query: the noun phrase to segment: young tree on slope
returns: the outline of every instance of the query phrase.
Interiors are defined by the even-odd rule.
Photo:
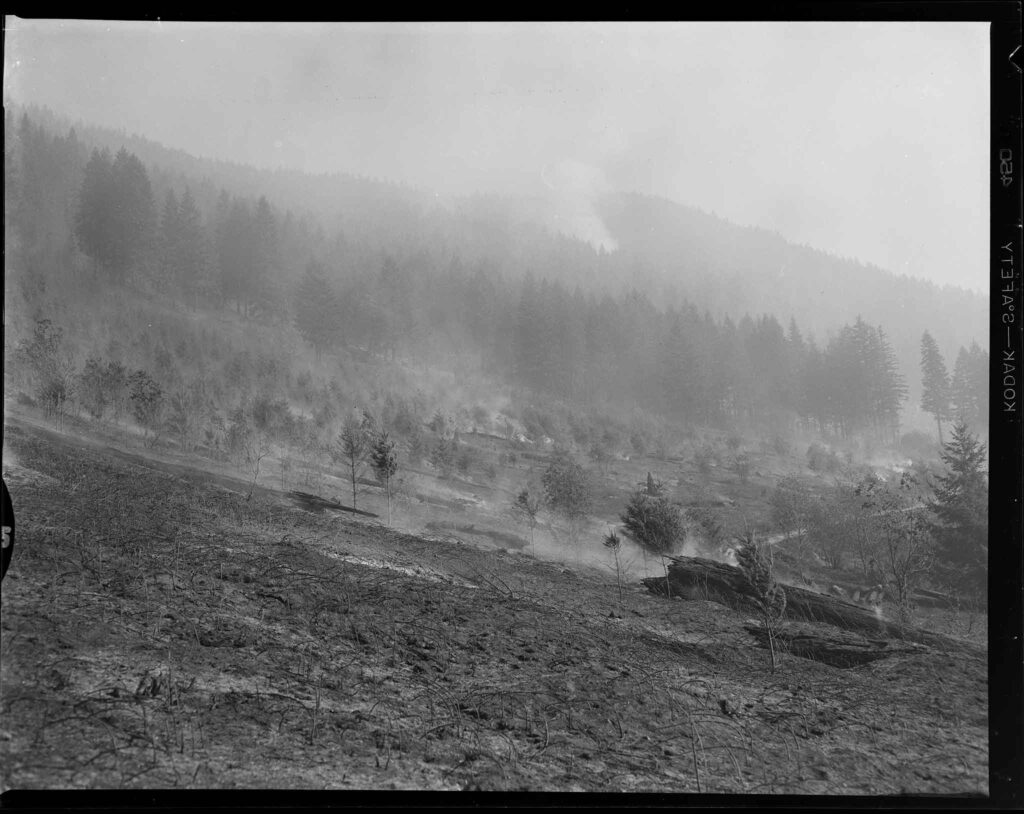
[[[513,510],[527,521],[530,527],[531,541],[531,550],[535,557],[535,529],[540,511],[543,505],[543,501],[538,489],[527,486],[520,491],[513,504]]]
[[[395,442],[390,439],[386,431],[382,431],[375,441],[371,453],[371,461],[378,479],[385,487],[387,499],[388,525],[391,526],[391,482],[398,469],[397,456],[395,450]]]
[[[628,535],[646,550],[656,554],[670,554],[683,539],[685,532],[685,525],[680,507],[666,496],[641,489],[633,494],[621,518]]]
[[[334,450],[336,459],[340,459],[344,461],[349,470],[352,493],[353,508],[357,508],[357,483],[359,475],[359,470],[363,464],[366,452],[369,445],[366,433],[357,421],[350,418],[345,424],[343,429],[338,438]]]
[[[921,408],[934,416],[937,424],[940,445],[943,444],[942,421],[949,418],[950,410],[950,380],[946,366],[936,343],[926,330],[922,336],[921,345],[922,392]]]
[[[773,553],[770,544],[757,542],[752,532],[748,532],[737,539],[736,555],[739,568],[753,591],[764,624],[769,646],[771,672],[775,671],[777,664],[776,643],[785,611],[787,600],[784,588],[775,580]]]
[[[570,541],[575,547],[578,543],[579,535],[592,501],[592,487],[589,473],[565,452],[558,452],[541,477],[547,505],[564,518],[567,524]]]

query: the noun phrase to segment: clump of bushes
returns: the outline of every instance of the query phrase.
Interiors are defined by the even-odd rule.
[[[772,440],[771,445],[773,451],[780,456],[788,456],[791,451],[791,445],[789,440],[785,437],[781,435],[775,435]]]
[[[836,453],[829,449],[819,442],[814,442],[809,447],[807,451],[808,466],[812,471],[832,473],[837,472],[840,468],[841,462]]]
[[[749,456],[742,452],[733,457],[732,467],[738,476],[741,483],[746,485],[749,481],[749,477],[751,470],[751,462]]]
[[[694,463],[696,467],[701,474],[706,476],[710,474],[716,459],[715,453],[711,446],[705,443],[695,451],[693,458]]]
[[[912,459],[929,459],[938,458],[939,447],[930,435],[920,431],[915,430],[903,434],[900,439],[900,449],[903,454]]]

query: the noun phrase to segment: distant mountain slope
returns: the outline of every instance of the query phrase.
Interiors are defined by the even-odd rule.
[[[855,319],[858,314],[872,324],[880,324],[890,337],[914,393],[917,389],[920,336],[927,329],[935,336],[950,366],[959,347],[975,342],[988,347],[988,300],[966,289],[939,286],[924,280],[895,275],[882,269],[790,242],[766,230],[738,226],[708,213],[666,200],[637,194],[621,193],[604,197],[597,205],[606,226],[628,263],[652,265],[658,278],[675,283],[681,295],[716,312],[738,317],[746,313],[771,313],[785,323],[792,315],[802,330],[813,332],[820,344],[838,327]],[[907,240],[926,239],[908,234]]]
[[[953,353],[959,345],[987,339],[987,299],[964,289],[937,286],[927,281],[893,274],[880,268],[793,243],[767,230],[738,226],[708,213],[663,199],[624,193],[605,197],[598,205],[606,226],[619,245],[619,251],[655,266],[660,274],[677,282],[683,295],[732,315],[766,312],[775,314],[781,320],[791,315],[804,327],[823,339],[829,331],[861,314],[868,322],[881,323],[895,340],[908,335],[918,341],[925,328],[943,331],[944,352]]]
[[[251,197],[265,195],[275,208],[314,218],[329,236],[337,232],[373,251],[459,259],[514,279],[528,272],[594,293],[633,287],[647,291],[657,303],[667,306],[687,300],[717,316],[773,314],[785,325],[792,317],[822,345],[831,333],[860,315],[869,323],[881,325],[889,336],[911,388],[911,408],[918,394],[919,342],[926,328],[933,334],[950,368],[959,348],[974,342],[988,346],[987,298],[959,288],[942,287],[786,241],[782,236],[760,229],[739,226],[698,209],[651,196],[620,192],[578,202],[577,213],[599,225],[617,246],[611,251],[600,250],[573,235],[584,235],[567,217],[566,199],[486,194],[445,201],[423,190],[348,174],[312,175],[292,170],[264,170],[224,161],[199,158],[139,136],[70,121],[50,111],[32,107],[29,115],[56,133],[74,126],[84,144],[116,150],[123,145],[172,182],[192,187],[200,206],[209,212],[220,190]],[[908,235],[907,240],[925,240],[926,236]]]

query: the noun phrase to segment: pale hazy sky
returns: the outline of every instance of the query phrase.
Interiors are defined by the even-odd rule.
[[[7,18],[3,97],[47,106],[74,119],[125,129],[198,155],[313,171],[342,171],[398,180],[446,193],[481,191],[534,192],[553,185],[583,191],[612,188],[660,195],[744,224],[776,230],[787,239],[926,279],[987,291],[989,90],[987,23],[687,23],[281,24],[30,21]]]

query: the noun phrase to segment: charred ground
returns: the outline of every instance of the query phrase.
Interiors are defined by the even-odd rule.
[[[789,654],[773,675],[747,615],[708,601],[665,600],[631,581],[620,605],[613,575],[533,559],[524,552],[488,551],[448,539],[408,536],[346,513],[311,513],[286,494],[261,490],[246,502],[244,485],[138,460],[24,425],[10,424],[4,441],[17,464],[4,467],[15,498],[19,532],[17,556],[4,584],[2,631],[3,730],[0,739],[5,788],[164,787],[380,788],[865,794],[987,792],[987,696],[985,652],[972,645],[906,648],[863,666],[843,669]]]

